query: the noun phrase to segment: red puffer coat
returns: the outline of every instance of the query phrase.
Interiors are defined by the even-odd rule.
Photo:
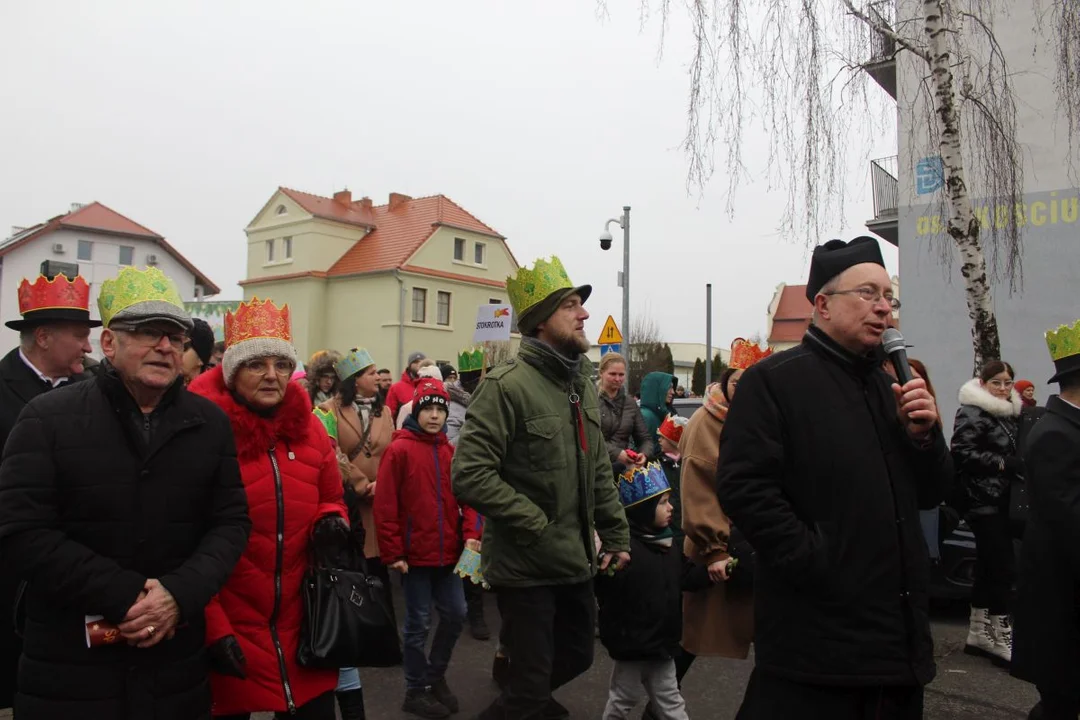
[[[299,667],[296,660],[302,614],[301,582],[309,561],[310,532],[315,521],[327,513],[348,517],[342,501],[342,482],[337,460],[326,431],[312,412],[309,397],[297,383],[289,382],[284,400],[273,417],[263,418],[240,404],[225,386],[220,366],[198,377],[188,389],[215,402],[228,415],[235,435],[242,479],[247,493],[252,529],[248,545],[225,586],[206,609],[207,645],[229,635],[236,635],[246,659],[247,680],[211,673],[214,716],[262,711],[285,712],[337,687],[337,670],[312,670]],[[276,578],[280,576],[280,593],[276,593]]]
[[[426,567],[441,567],[458,564],[465,540],[480,540],[482,526],[475,511],[459,503],[452,492],[450,474],[453,450],[444,433],[432,435],[422,431],[410,415],[404,428],[395,432],[391,444],[384,454],[379,469],[379,482],[374,504],[374,513],[380,552],[383,562],[388,565],[403,559],[411,566]]]

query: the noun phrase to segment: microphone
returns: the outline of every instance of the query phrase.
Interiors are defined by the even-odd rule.
[[[900,331],[894,328],[887,328],[882,335],[882,346],[896,373],[898,384],[902,387],[913,379],[906,352],[906,346],[905,341]]]

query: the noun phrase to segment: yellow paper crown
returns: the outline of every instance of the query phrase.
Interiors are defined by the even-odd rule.
[[[1062,325],[1058,329],[1046,332],[1046,341],[1052,360],[1056,362],[1065,358],[1080,354],[1080,319],[1071,326]]]
[[[245,340],[260,339],[270,339],[281,340],[291,344],[291,334],[290,311],[287,304],[279,308],[269,299],[262,301],[254,296],[250,302],[240,304],[235,313],[229,312],[225,315],[224,328],[225,343],[227,348]]]
[[[133,266],[127,266],[116,277],[103,282],[98,297],[98,309],[103,324],[107,327],[114,316],[133,305],[144,302],[163,302],[176,306],[183,315],[187,315],[183,302],[175,283],[158,268],[151,267],[141,270]]]
[[[557,257],[552,256],[550,260],[537,259],[533,269],[519,268],[516,277],[507,277],[507,292],[515,312],[518,317],[556,291],[574,287],[570,280],[562,263]]]

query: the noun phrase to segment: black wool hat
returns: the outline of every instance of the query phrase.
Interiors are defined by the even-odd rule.
[[[867,236],[860,236],[847,243],[835,239],[816,247],[813,253],[809,277],[806,288],[806,296],[811,304],[824,285],[850,267],[865,263],[874,263],[884,267],[884,261],[877,240]]]
[[[215,341],[214,332],[207,322],[198,318],[193,318],[193,327],[190,333],[190,342],[192,347],[204,365],[208,365],[212,356]]]

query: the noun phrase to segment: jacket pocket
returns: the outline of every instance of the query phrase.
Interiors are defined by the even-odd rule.
[[[542,471],[560,470],[566,466],[566,460],[562,443],[557,441],[563,428],[563,421],[558,414],[544,414],[525,419],[530,466],[535,470]]]

